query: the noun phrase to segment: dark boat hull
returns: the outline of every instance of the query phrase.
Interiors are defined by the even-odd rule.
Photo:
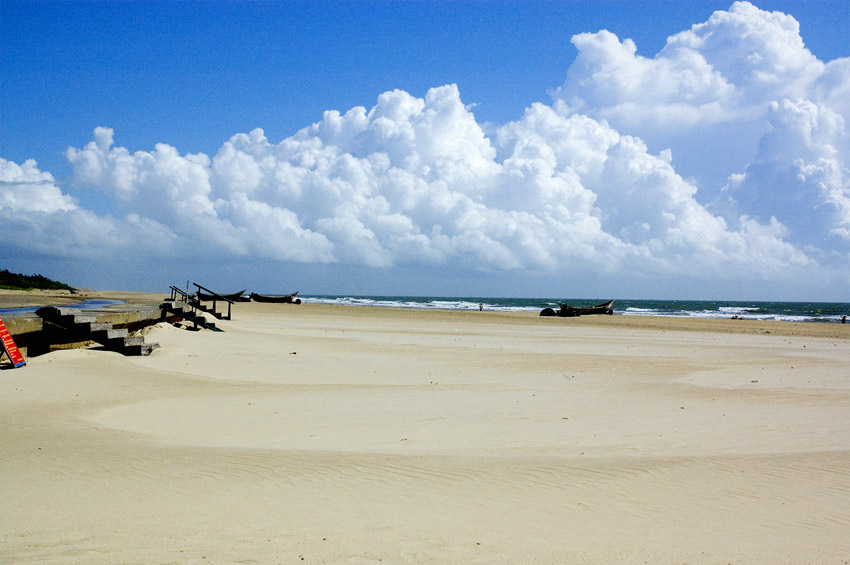
[[[234,293],[214,295],[202,292],[199,291],[197,294],[198,300],[204,301],[208,301],[226,299],[232,301],[238,301],[244,293],[245,289]]]
[[[588,307],[573,307],[567,304],[560,303],[560,309],[557,311],[551,308],[547,308],[541,311],[540,316],[576,317],[584,315],[604,314],[608,315],[613,314],[613,299],[608,302]]]
[[[275,296],[269,295],[263,295],[255,293],[251,293],[250,297],[252,301],[268,303],[285,303],[300,304],[302,300],[295,298],[298,293],[296,290],[296,292],[288,295],[279,295]]]

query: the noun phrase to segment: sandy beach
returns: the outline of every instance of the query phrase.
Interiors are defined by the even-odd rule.
[[[161,344],[149,357],[127,357],[95,348],[59,351],[28,359],[27,367],[0,371],[0,563],[20,563],[848,563],[850,555],[850,325],[603,316],[563,319],[520,313],[426,311],[335,306],[237,303],[222,333],[188,331],[166,324],[151,327],[145,339]],[[163,296],[114,292],[85,295],[155,303]],[[6,292],[2,305],[18,304]]]

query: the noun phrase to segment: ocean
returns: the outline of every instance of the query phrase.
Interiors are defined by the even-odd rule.
[[[645,316],[667,316],[701,318],[731,318],[736,316],[740,319],[810,322],[840,323],[842,315],[850,315],[850,303],[812,302],[727,301],[661,300],[615,299],[613,309],[615,315]],[[589,300],[585,299],[449,297],[374,296],[319,295],[299,295],[304,302],[349,305],[353,306],[451,310],[478,310],[480,305],[484,310],[495,311],[538,312],[546,307],[558,309],[561,302],[573,306],[589,306],[605,302],[606,299]]]
[[[850,303],[814,302],[725,301],[661,300],[615,299],[613,309],[615,315],[643,316],[668,316],[702,318],[731,318],[736,316],[740,319],[809,322],[840,323],[842,315],[850,316]],[[305,302],[371,307],[384,307],[449,310],[478,310],[479,306],[485,310],[492,311],[538,312],[544,308],[558,309],[561,302],[576,306],[588,306],[601,303],[607,300],[534,298],[449,297],[385,296],[320,295],[298,295]],[[122,302],[111,300],[91,300],[67,306],[79,308],[100,308]],[[6,314],[35,312],[36,308],[0,309],[0,315]]]

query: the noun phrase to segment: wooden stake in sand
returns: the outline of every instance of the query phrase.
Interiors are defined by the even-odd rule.
[[[0,341],[3,349],[0,353],[0,357],[2,357],[2,353],[6,353],[16,368],[20,367],[27,364],[15,343],[4,322],[0,319]]]

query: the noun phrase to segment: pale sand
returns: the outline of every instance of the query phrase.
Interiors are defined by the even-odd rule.
[[[521,563],[624,562],[847,563],[850,549],[850,326],[636,318],[605,316],[566,319],[486,312],[439,312],[326,306],[238,303],[224,333],[190,332],[165,325],[154,328],[146,338],[162,345],[150,357],[130,358],[99,350],[60,351],[31,359],[25,368],[0,372],[0,563],[278,563],[307,562]]]

